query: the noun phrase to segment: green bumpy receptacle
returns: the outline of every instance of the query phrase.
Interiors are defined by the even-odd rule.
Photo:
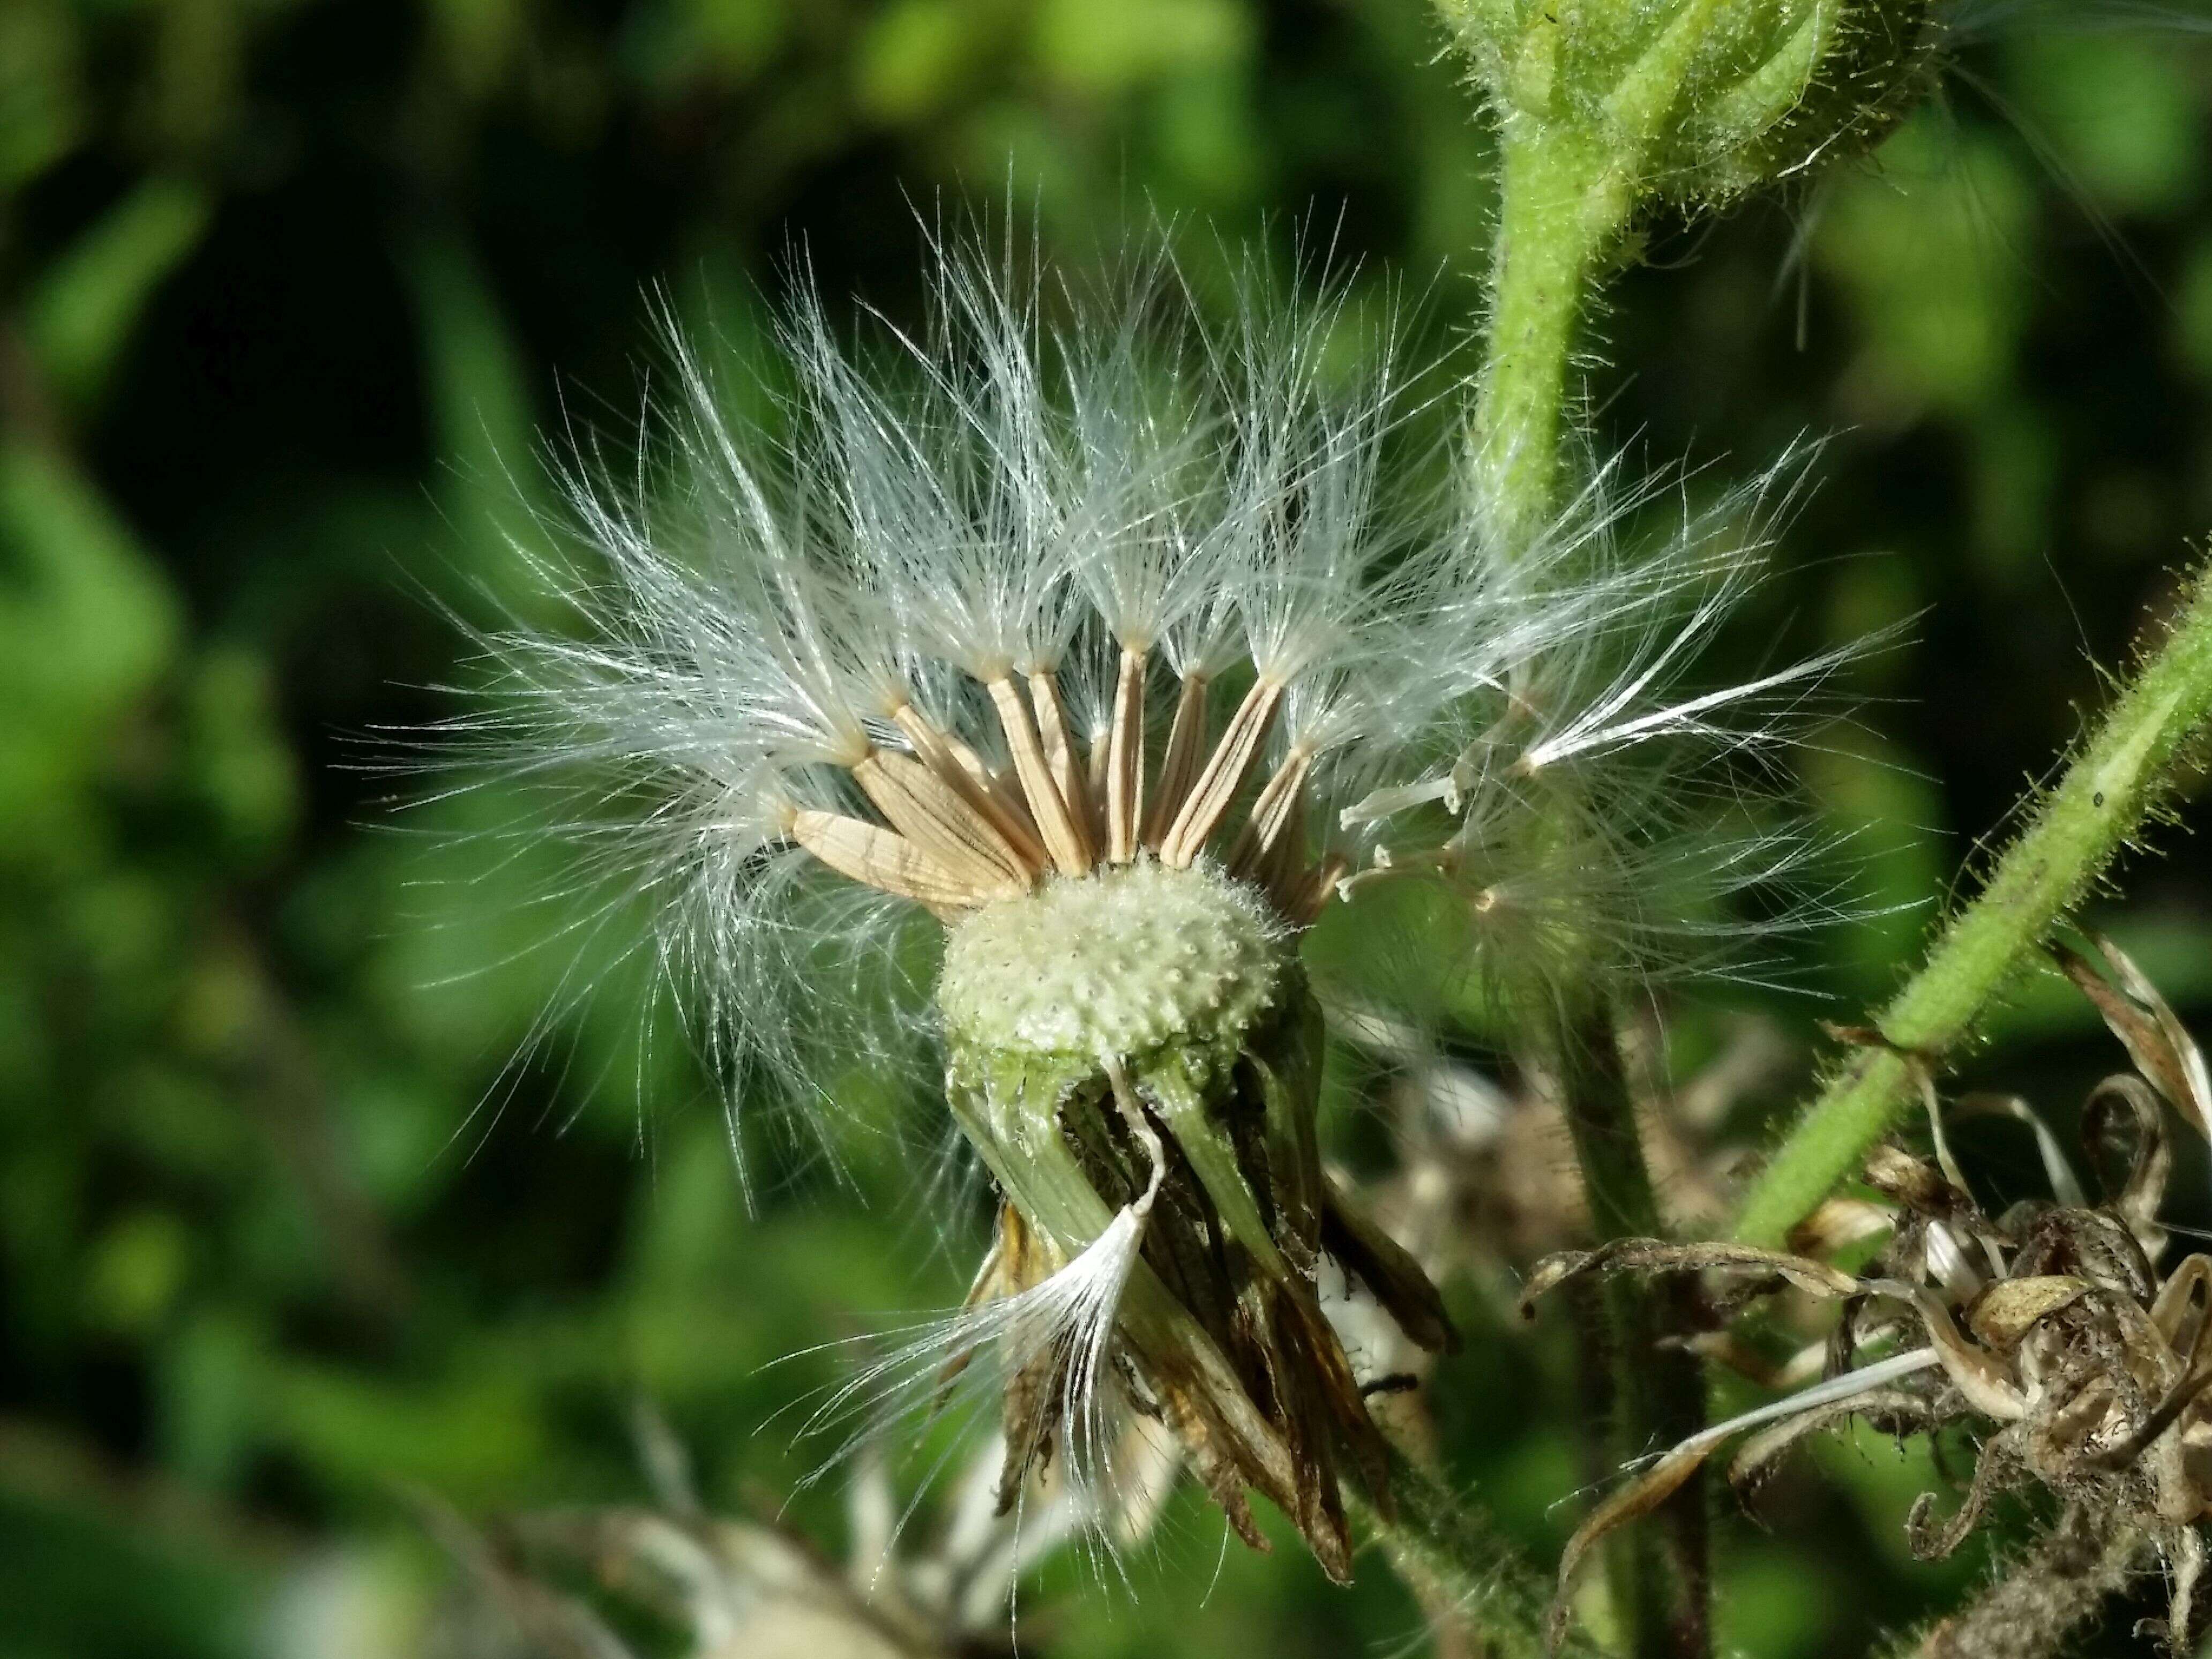
[[[1256,890],[1202,866],[1176,871],[1149,859],[1079,879],[1056,879],[1024,897],[988,906],[954,927],[948,936],[938,1003],[956,1048],[1066,1059],[1091,1068],[1105,1055],[1132,1064],[1163,1048],[1234,1053],[1244,1035],[1276,1001],[1291,956],[1281,928]]]
[[[1257,890],[1202,864],[1178,871],[1148,859],[1078,879],[1055,879],[1032,894],[986,907],[950,930],[937,999],[948,1039],[948,1085],[954,1111],[1012,1200],[1069,1255],[1095,1239],[1127,1192],[1101,1193],[1101,1164],[1121,1159],[1124,1189],[1143,1184],[1105,1109],[1109,1060],[1168,1133],[1230,1232],[1271,1272],[1286,1267],[1281,1222],[1291,1222],[1290,1256],[1304,1256],[1320,1203],[1313,1129],[1319,1061],[1319,1020],[1285,930]]]

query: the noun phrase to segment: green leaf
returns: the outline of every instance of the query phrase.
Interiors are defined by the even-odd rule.
[[[27,306],[26,331],[50,382],[64,397],[82,407],[98,401],[130,342],[135,325],[154,293],[200,243],[210,218],[210,203],[198,185],[174,178],[156,176],[141,185],[42,273]]]
[[[70,151],[81,141],[86,125],[77,70],[77,45],[74,21],[64,5],[15,2],[0,9],[0,200],[5,200],[24,184]]]
[[[434,453],[445,460],[438,505],[457,533],[468,575],[477,581],[492,581],[501,603],[521,603],[537,595],[523,561],[511,557],[511,536],[529,539],[530,520],[547,504],[542,473],[536,459],[538,424],[520,357],[486,276],[467,249],[453,240],[424,239],[413,248],[406,267],[417,308]]]
[[[14,715],[0,725],[0,848],[23,841],[33,824],[67,824],[74,798],[106,758],[113,724],[167,669],[178,647],[182,624],[174,599],[131,533],[81,475],[41,449],[0,444],[0,701]]]

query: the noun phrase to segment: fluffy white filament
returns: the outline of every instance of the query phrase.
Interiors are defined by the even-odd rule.
[[[489,708],[458,721],[465,748],[553,795],[528,835],[561,828],[586,852],[578,890],[650,917],[643,935],[732,1094],[833,1097],[836,1066],[927,1077],[934,921],[923,905],[837,875],[793,842],[800,814],[875,821],[852,769],[883,752],[963,766],[977,799],[1011,790],[1008,714],[1055,685],[1066,711],[1056,766],[1090,773],[1094,820],[1073,828],[1105,857],[1105,747],[1118,697],[1150,779],[1172,774],[1179,726],[1213,741],[1255,684],[1281,689],[1213,855],[1224,858],[1249,807],[1287,766],[1266,842],[1278,896],[1302,867],[1349,873],[1314,901],[1415,876],[1492,932],[1491,950],[1536,961],[1570,936],[1576,959],[1646,974],[1715,963],[1742,930],[1726,904],[1747,890],[1797,892],[1786,926],[1821,915],[1831,896],[1805,877],[1815,845],[1774,820],[1759,778],[1762,758],[1805,732],[1812,702],[1851,653],[1835,651],[1719,688],[1695,684],[1696,658],[1753,586],[1759,558],[1802,471],[1802,457],[1680,519],[1656,545],[1625,546],[1661,499],[1608,468],[1534,546],[1495,547],[1416,417],[1455,400],[1408,401],[1385,338],[1368,337],[1339,301],[1280,316],[1256,301],[1226,331],[1209,332],[1158,268],[1110,295],[1066,295],[941,250],[931,319],[910,335],[884,326],[865,349],[844,345],[810,301],[781,330],[791,381],[763,425],[731,421],[711,370],[679,342],[672,350],[679,400],[630,483],[574,468],[570,553],[528,556],[562,620],[488,631]],[[1361,367],[1346,377],[1325,368],[1349,337]]]

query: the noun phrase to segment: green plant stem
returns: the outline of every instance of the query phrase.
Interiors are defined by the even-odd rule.
[[[1389,1516],[1347,1482],[1345,1496],[1351,1514],[1434,1613],[1448,1607],[1468,1633],[1479,1638],[1486,1659],[1546,1659],[1546,1625],[1552,1597],[1552,1584],[1468,1504],[1393,1447],[1389,1470],[1393,1503]],[[1579,1632],[1569,1631],[1557,1651],[1565,1659],[1602,1659],[1604,1650]]]
[[[1583,318],[1632,204],[1623,177],[1595,142],[1517,112],[1503,118],[1500,222],[1492,273],[1490,329],[1474,416],[1479,489],[1493,531],[1506,550],[1516,552],[1536,537],[1558,509],[1561,473],[1559,449],[1572,400],[1568,374]]]
[[[1568,380],[1578,335],[1633,202],[1619,156],[1593,138],[1522,112],[1503,115],[1500,227],[1492,276],[1492,317],[1474,424],[1479,501],[1500,551],[1516,557],[1539,540],[1559,512],[1565,469],[1559,452],[1575,399]],[[1601,1239],[1660,1233],[1659,1208],[1642,1149],[1609,1000],[1599,990],[1576,986],[1531,1030],[1531,1041],[1552,1070],[1578,1161],[1594,1230]],[[1705,1523],[1701,1486],[1693,1480],[1662,1511],[1663,1547],[1644,1528],[1631,1540],[1627,1607],[1637,1659],[1697,1659],[1708,1651]],[[1649,1443],[1673,1443],[1702,1426],[1704,1391],[1695,1360],[1658,1346],[1677,1308],[1612,1287],[1605,1294],[1621,1420],[1613,1458]]]
[[[1643,1152],[1631,1092],[1607,1000],[1593,992],[1577,1005],[1561,1008],[1555,1053],[1550,1056],[1582,1176],[1592,1229],[1600,1240],[1658,1237],[1663,1231],[1655,1189]]]
[[[1740,1242],[1777,1247],[1893,1126],[1915,1093],[1910,1054],[1932,1063],[1960,1042],[2011,976],[2033,959],[2040,943],[2141,827],[2169,785],[2179,749],[2212,716],[2212,568],[2196,577],[2162,646],[2145,660],[2096,732],[2000,860],[1979,896],[1944,927],[1921,971],[1882,1009],[1876,1024],[1889,1048],[1865,1048],[1838,1072],[1778,1148],[1747,1200],[1735,1231]]]
[[[1594,992],[1579,1007],[1563,1007],[1553,1062],[1563,1111],[1577,1158],[1594,1232],[1601,1239],[1662,1235],[1662,1214],[1643,1150],[1610,1005]],[[1668,1331],[1687,1328],[1692,1285],[1681,1279],[1646,1285],[1615,1278],[1603,1289],[1624,1434],[1613,1449],[1616,1463],[1639,1450],[1679,1443],[1705,1425],[1704,1378],[1695,1357],[1661,1343]],[[1656,1525],[1626,1534],[1632,1554],[1626,1573],[1630,1599],[1623,1611],[1632,1630],[1631,1652],[1639,1659],[1679,1659],[1710,1651],[1708,1529],[1703,1482],[1693,1477],[1656,1512]]]

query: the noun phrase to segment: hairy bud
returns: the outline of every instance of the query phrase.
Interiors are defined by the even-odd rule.
[[[1936,0],[1439,0],[1441,11],[1500,118],[1524,118],[1571,132],[1596,149],[1635,197],[1691,209],[1715,204],[1802,171],[1820,158],[1865,149],[1888,130],[1907,109],[1934,51]]]

